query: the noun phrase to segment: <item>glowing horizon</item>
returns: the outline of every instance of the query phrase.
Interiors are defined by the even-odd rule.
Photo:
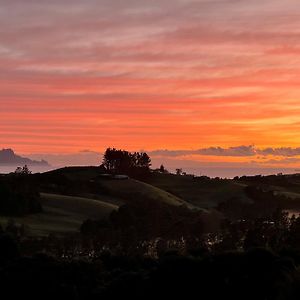
[[[298,148],[300,144],[300,9],[299,1],[260,0],[249,1],[165,0],[158,1],[136,0],[123,1],[95,0],[55,0],[5,1],[1,1],[0,59],[0,148],[12,148],[19,153],[32,155],[78,153],[84,149],[99,152],[110,146],[132,150],[191,150],[213,147],[226,148],[253,145],[258,149],[273,148]],[[255,161],[259,164],[281,166],[287,165],[300,166],[300,155],[281,156],[276,153],[265,155],[261,153],[250,157],[195,155],[186,155],[182,158],[215,163],[242,164]]]

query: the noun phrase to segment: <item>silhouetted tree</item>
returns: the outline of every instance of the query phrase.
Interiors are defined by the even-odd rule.
[[[125,173],[134,175],[134,174],[142,172],[149,172],[151,164],[151,160],[147,153],[143,152],[136,152],[132,153],[124,150],[112,148],[107,148],[104,154],[103,161],[103,165],[109,172],[114,173]]]
[[[137,153],[138,159],[137,166],[143,168],[150,168],[151,164],[151,160],[147,153],[143,152],[141,153]]]
[[[176,171],[176,175],[180,175],[178,176],[182,175],[183,171],[182,168],[177,168]]]
[[[17,167],[16,171],[15,169],[15,174],[20,175],[28,175],[32,174],[32,172],[28,167],[26,164],[24,167]]]
[[[165,173],[169,173],[167,169],[165,168],[163,164],[161,164],[161,166],[159,168],[159,172],[165,174]]]

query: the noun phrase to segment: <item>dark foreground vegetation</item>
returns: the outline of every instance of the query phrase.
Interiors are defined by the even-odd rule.
[[[113,299],[118,297],[136,299],[152,299],[158,297],[172,298],[235,299],[300,299],[300,219],[287,211],[300,209],[300,175],[242,177],[229,180],[217,178],[197,177],[180,172],[170,175],[164,167],[154,170],[150,169],[151,161],[147,153],[131,153],[123,150],[107,149],[101,167],[66,168],[42,174],[31,174],[27,168],[18,169],[16,173],[0,177],[0,281],[1,293],[11,298],[24,297],[50,299],[57,297],[67,297],[71,299]],[[48,219],[53,221],[46,231],[30,231],[30,226],[45,228]],[[67,213],[76,209],[87,217],[78,224],[77,215]],[[68,225],[72,221],[79,225],[70,232]],[[94,214],[85,211],[87,207],[100,213]],[[55,223],[62,219],[64,228]],[[9,222],[3,223],[2,218]]]
[[[300,252],[293,249],[283,249],[276,253],[270,250],[258,248],[240,252],[213,252],[206,249],[198,249],[184,254],[179,251],[167,251],[156,258],[140,255],[117,255],[105,250],[97,256],[65,259],[42,253],[29,256],[22,256],[16,243],[7,236],[1,236],[0,241],[0,283],[2,295],[10,295],[10,298],[21,297],[52,299],[56,297],[68,297],[68,299],[114,299],[118,297],[133,299],[153,299],[157,297],[163,297],[179,299],[192,299],[196,297],[206,299],[299,299],[300,273],[299,269],[300,257]]]

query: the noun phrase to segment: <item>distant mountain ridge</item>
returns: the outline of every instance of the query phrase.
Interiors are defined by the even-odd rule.
[[[0,151],[0,165],[7,165],[5,166],[12,165],[19,165],[38,166],[49,166],[49,164],[48,162],[44,160],[38,161],[23,157],[16,154],[15,153],[12,149],[3,149],[1,150]]]

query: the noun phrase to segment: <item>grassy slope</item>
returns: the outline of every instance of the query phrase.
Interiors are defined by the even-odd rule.
[[[237,197],[243,201],[249,201],[244,192],[244,187],[251,182],[238,182],[231,180],[205,180],[195,179],[191,176],[178,176],[170,174],[153,174],[147,179],[147,183],[132,179],[124,180],[108,180],[99,178],[99,169],[95,167],[72,167],[57,170],[46,173],[46,180],[51,186],[52,178],[57,178],[57,175],[65,177],[69,179],[80,186],[81,182],[92,182],[99,186],[99,191],[93,192],[78,193],[78,197],[58,195],[47,193],[42,194],[42,204],[44,208],[44,212],[39,214],[31,215],[21,218],[15,219],[19,223],[23,223],[29,225],[32,234],[37,235],[45,235],[53,232],[58,233],[76,232],[84,220],[88,218],[106,218],[115,209],[122,204],[145,199],[167,203],[171,205],[186,205],[191,208],[211,209],[219,203],[227,200],[232,197]],[[292,177],[287,180],[292,185],[281,184],[281,182],[268,182],[267,185],[289,197],[298,200],[300,195],[300,177]],[[0,218],[2,224],[6,222],[8,218]],[[257,183],[261,183],[261,178]]]
[[[99,169],[95,167],[71,167],[56,170],[46,173],[45,175],[51,186],[51,179],[59,175],[79,183],[92,181],[97,184],[99,183],[99,191],[90,194],[87,192],[74,194],[79,197],[72,196],[54,195],[48,193],[42,195],[42,203],[44,208],[44,212],[40,214],[32,215],[17,220],[18,222],[28,224],[34,234],[38,234],[43,235],[52,232],[60,233],[77,231],[83,221],[89,218],[96,218],[107,217],[113,209],[124,203],[128,203],[145,199],[153,201],[160,201],[173,205],[186,205],[191,208],[210,209],[214,207],[220,202],[224,201],[232,197],[238,197],[243,201],[249,201],[243,190],[246,185],[230,180],[225,180],[219,181],[211,180],[209,181],[194,179],[190,176],[178,176],[170,174],[152,174],[147,183],[132,179],[124,180],[108,180],[99,178]]]
[[[194,208],[194,206],[189,204],[180,198],[159,188],[153,186],[149,184],[137,180],[131,179],[126,180],[102,180],[101,185],[113,196],[122,198],[126,202],[137,201],[141,201],[144,199],[163,202],[167,204],[176,206],[185,205],[191,208]]]
[[[237,197],[244,201],[249,201],[244,192],[245,185],[231,180],[212,180],[208,181],[195,179],[191,176],[178,176],[171,174],[164,174],[154,173],[144,182],[132,179],[126,180],[110,180],[98,178],[99,173],[99,169],[95,167],[73,167],[56,170],[48,174],[58,174],[66,176],[69,180],[83,180],[87,181],[91,180],[99,182],[99,190],[98,195],[99,199],[120,205],[121,204],[144,199],[148,199],[156,201],[162,201],[174,205],[180,205],[184,204],[191,208],[210,209],[217,206],[218,203],[233,197]],[[97,198],[97,195],[83,195],[92,198]],[[102,192],[100,187],[103,187]]]
[[[50,233],[55,233],[59,234],[71,232],[77,232],[83,221],[89,218],[92,219],[107,218],[113,210],[117,209],[118,207],[98,200],[50,194],[41,194],[41,198],[43,207],[43,213],[35,214],[20,218],[14,218],[17,223],[28,225],[29,229],[31,235],[36,235],[40,236],[47,235]],[[2,224],[6,223],[8,218],[4,217],[0,219]]]
[[[51,176],[62,175],[75,182],[80,182],[94,180],[99,184],[99,193],[81,196],[69,196],[46,193],[41,193],[41,198],[43,209],[43,213],[35,214],[20,218],[14,218],[17,223],[28,225],[31,234],[42,236],[51,233],[61,234],[78,231],[79,228],[83,221],[89,218],[94,219],[107,218],[113,210],[117,209],[120,204],[135,201],[141,201],[145,199],[167,203],[171,205],[186,205],[192,208],[195,208],[181,199],[163,190],[145,183],[133,179],[123,180],[110,180],[98,178],[99,173],[97,168],[91,167],[65,168],[46,173],[45,176],[49,176],[49,185],[51,185]],[[0,221],[4,226],[8,218],[1,216]]]
[[[186,205],[189,207],[194,208],[195,207],[179,197],[151,185],[134,179],[122,180],[101,179],[99,171],[99,169],[95,167],[68,167],[47,173],[50,174],[65,175],[69,180],[87,181],[91,180],[99,184],[99,190],[96,195],[90,195],[91,198],[99,198],[110,203],[114,203],[119,205],[123,203],[129,203],[133,201],[141,201],[145,199],[156,201],[161,201],[168,204],[177,206],[182,205]]]
[[[195,179],[191,176],[178,176],[171,174],[154,174],[146,181],[154,186],[158,187],[173,194],[198,207],[208,209],[215,207],[219,203],[233,197],[239,197],[243,201],[249,201],[244,192],[245,184],[237,183],[232,180],[223,180],[219,181],[215,180],[205,180]]]

